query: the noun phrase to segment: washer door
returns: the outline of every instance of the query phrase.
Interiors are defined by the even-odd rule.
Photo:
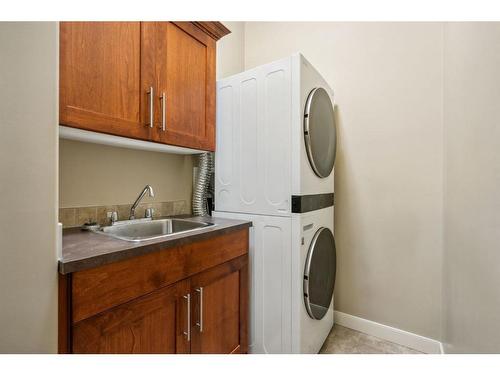
[[[334,166],[336,153],[336,130],[333,105],[327,92],[324,88],[319,87],[312,90],[307,98],[304,114],[304,130],[305,146],[310,164],[316,175],[321,178],[325,178],[329,176]]]
[[[322,319],[329,309],[333,294],[336,274],[336,250],[333,233],[328,228],[322,227],[315,233],[309,249],[305,266],[303,287],[305,307],[311,318],[318,320]]]

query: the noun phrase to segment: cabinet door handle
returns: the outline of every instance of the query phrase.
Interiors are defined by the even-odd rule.
[[[190,341],[191,339],[191,296],[189,292],[188,294],[183,296],[187,301],[187,331],[184,331],[183,334],[187,337],[187,341]]]
[[[153,128],[154,118],[154,90],[152,86],[151,85],[148,92],[147,90],[147,93],[149,96],[150,101],[149,106],[149,123],[145,124],[150,126],[150,128]]]
[[[165,131],[166,129],[166,94],[164,91],[160,97],[162,110],[162,130]]]
[[[199,328],[200,332],[203,332],[203,287],[200,287],[194,290],[199,293],[200,298],[199,303],[199,321],[195,324],[200,327]]]

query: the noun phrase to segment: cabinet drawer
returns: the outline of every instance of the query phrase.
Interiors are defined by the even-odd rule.
[[[73,323],[77,322],[165,286],[169,285],[207,269],[240,256],[248,253],[248,229],[244,229],[227,234],[181,246],[163,250],[149,254],[87,270],[76,272],[72,275],[72,319]]]

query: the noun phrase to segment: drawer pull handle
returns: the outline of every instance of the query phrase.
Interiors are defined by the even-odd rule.
[[[200,295],[199,310],[199,322],[196,323],[196,324],[199,328],[200,332],[203,332],[203,287],[198,287],[200,288],[195,289],[199,294]]]
[[[187,301],[187,331],[184,331],[183,333],[187,338],[188,343],[191,339],[191,296],[189,292],[188,294],[183,296]]]
[[[162,110],[162,131],[165,131],[166,129],[166,94],[164,91],[160,97]]]
[[[150,126],[150,128],[153,128],[154,116],[154,90],[152,86],[150,86],[149,90],[147,93],[149,96],[150,101],[149,110],[149,123],[145,124]]]

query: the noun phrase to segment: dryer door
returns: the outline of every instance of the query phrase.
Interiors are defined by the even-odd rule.
[[[329,176],[334,166],[336,151],[336,130],[333,105],[327,92],[324,88],[318,87],[311,91],[306,102],[304,113],[304,132],[305,146],[310,164],[316,175],[321,178],[325,178]]]
[[[311,242],[305,264],[303,287],[305,307],[311,318],[318,320],[322,319],[327,312],[330,306],[333,294],[336,274],[336,250],[334,237],[330,229],[321,226],[315,234]]]

